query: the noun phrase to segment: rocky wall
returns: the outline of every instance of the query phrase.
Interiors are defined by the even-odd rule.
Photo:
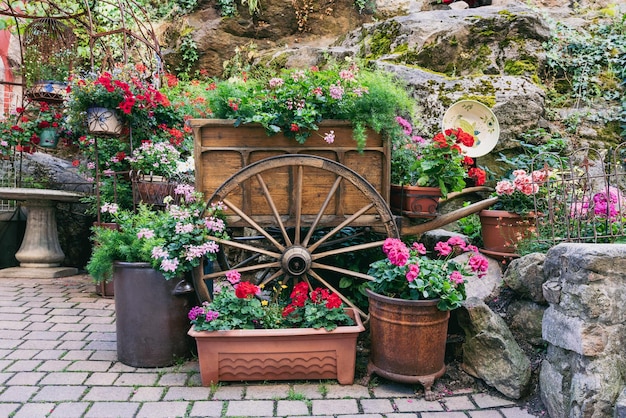
[[[541,397],[551,417],[599,417],[626,416],[626,411],[619,406],[618,398],[623,399],[626,386],[626,244],[575,244],[569,243],[556,245],[547,253],[544,265],[544,274],[547,279],[543,286],[544,296],[549,305],[544,314],[542,326],[542,337],[548,344],[547,354],[541,366],[540,379],[540,389]]]

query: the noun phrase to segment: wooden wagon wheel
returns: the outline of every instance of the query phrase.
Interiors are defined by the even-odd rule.
[[[337,293],[345,303],[358,310],[361,315],[367,316],[323,276],[329,272],[364,280],[372,280],[367,274],[331,264],[339,256],[357,253],[380,247],[386,237],[399,237],[399,233],[393,216],[387,203],[370,183],[354,171],[339,163],[319,156],[289,154],[265,159],[247,166],[236,173],[221,185],[208,200],[207,205],[219,201],[225,202],[230,219],[226,223],[247,227],[253,236],[233,237],[229,240],[210,238],[220,244],[224,250],[243,250],[248,255],[239,264],[222,266],[222,270],[235,268],[243,275],[252,275],[260,286],[281,278],[286,281],[292,279],[318,283]],[[257,211],[259,205],[245,210],[228,198],[246,189],[239,186],[247,182],[256,182],[256,193],[262,194],[267,206],[265,212],[270,216],[263,216],[247,213]],[[341,214],[342,203],[337,200],[338,191],[347,187],[358,193],[364,203],[353,213]],[[344,230],[352,227],[378,234],[376,240],[352,245],[341,236]],[[198,268],[194,272],[194,283],[201,300],[210,300],[204,279],[213,279],[224,276],[224,271],[205,274]],[[305,191],[305,174],[307,180],[330,179],[327,189],[315,184],[316,195],[320,207],[311,208],[310,202],[303,196],[310,194],[310,189]],[[275,196],[272,192],[272,176],[289,176],[290,196]],[[276,198],[289,200],[289,213],[280,213]]]

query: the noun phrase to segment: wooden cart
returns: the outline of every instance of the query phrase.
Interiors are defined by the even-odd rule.
[[[392,213],[388,204],[390,183],[390,144],[373,131],[368,131],[366,146],[361,152],[357,151],[349,121],[324,121],[304,145],[282,135],[268,136],[260,125],[243,125],[235,127],[232,120],[192,119],[190,125],[194,132],[196,189],[209,196],[207,204],[223,201],[227,206],[227,225],[234,232],[230,240],[215,239],[226,251],[238,255],[219,258],[221,270],[236,269],[257,283],[265,285],[275,279],[297,277],[315,281],[338,293],[347,304],[356,308],[327,277],[332,275],[371,281],[371,276],[347,268],[345,260],[380,247],[385,238],[419,234],[444,225],[492,205],[492,200],[482,201],[419,225],[403,225],[402,219]],[[209,295],[205,280],[223,276],[223,272],[204,273],[199,267],[194,273],[194,283],[202,300],[209,300]],[[332,144],[325,143],[323,136],[332,130],[336,138]]]

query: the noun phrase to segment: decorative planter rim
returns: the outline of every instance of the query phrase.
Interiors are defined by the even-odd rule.
[[[147,268],[145,269],[153,268],[151,264],[148,262],[130,262],[118,261],[114,261],[114,266],[117,266],[127,268]]]
[[[229,330],[207,331],[195,331],[192,325],[187,334],[195,338],[201,337],[220,338],[244,338],[262,336],[286,337],[300,335],[328,335],[349,334],[357,332],[363,332],[365,328],[358,313],[352,308],[346,308],[353,313],[352,317],[356,324],[351,326],[339,326],[331,331],[327,331],[323,328],[318,329],[310,328],[295,328],[273,329],[249,329]]]
[[[425,299],[415,300],[396,298],[389,297],[375,292],[369,289],[365,289],[368,296],[388,303],[392,303],[398,305],[416,305],[431,306],[435,306],[439,303],[440,299],[439,298],[433,299]]]
[[[522,216],[516,213],[503,210],[486,209],[479,212],[479,216],[496,217],[505,217],[509,218],[520,217]]]
[[[402,189],[402,188],[409,189],[418,189],[432,191],[439,191],[440,193],[441,189],[439,187],[421,186],[411,185],[407,185],[391,184],[392,189],[393,188]]]
[[[237,119],[216,119],[194,118],[187,121],[190,127],[194,128],[198,128],[206,126],[233,126]],[[343,119],[324,119],[316,125],[321,126],[346,126],[351,127],[353,122]],[[263,126],[259,123],[243,123],[237,126],[238,128],[253,127],[257,128]]]

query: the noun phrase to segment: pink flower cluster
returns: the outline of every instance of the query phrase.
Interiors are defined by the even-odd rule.
[[[594,215],[603,218],[614,220],[618,218],[620,214],[626,210],[626,198],[620,190],[613,186],[609,186],[608,189],[597,193],[592,197],[593,205],[591,203],[588,197],[586,196],[579,202],[572,204],[570,208],[570,218],[586,218],[589,214],[590,206],[592,206]]]
[[[524,170],[513,170],[514,181],[507,180],[503,180],[497,183],[496,188],[496,193],[499,195],[511,195],[516,191],[518,191],[525,195],[529,196],[535,194],[539,191],[539,185],[545,182],[549,175],[549,171],[545,169],[540,170],[536,170],[529,174]]]
[[[419,259],[410,259],[414,255],[426,255],[426,250],[423,244],[419,243],[415,243],[409,248],[402,240],[394,238],[387,238],[383,244],[383,251],[392,264],[399,267],[407,266],[406,279],[410,282],[414,281],[418,276],[420,272],[420,266]],[[468,261],[469,268],[474,273],[476,273],[479,278],[484,276],[488,268],[488,261],[478,253],[478,247],[467,244],[463,238],[454,236],[445,241],[440,241],[435,245],[434,250],[439,257],[446,257],[454,255],[457,250],[461,252],[473,252]],[[462,272],[455,270],[449,273],[448,279],[453,283],[458,284],[464,283],[464,276]]]

